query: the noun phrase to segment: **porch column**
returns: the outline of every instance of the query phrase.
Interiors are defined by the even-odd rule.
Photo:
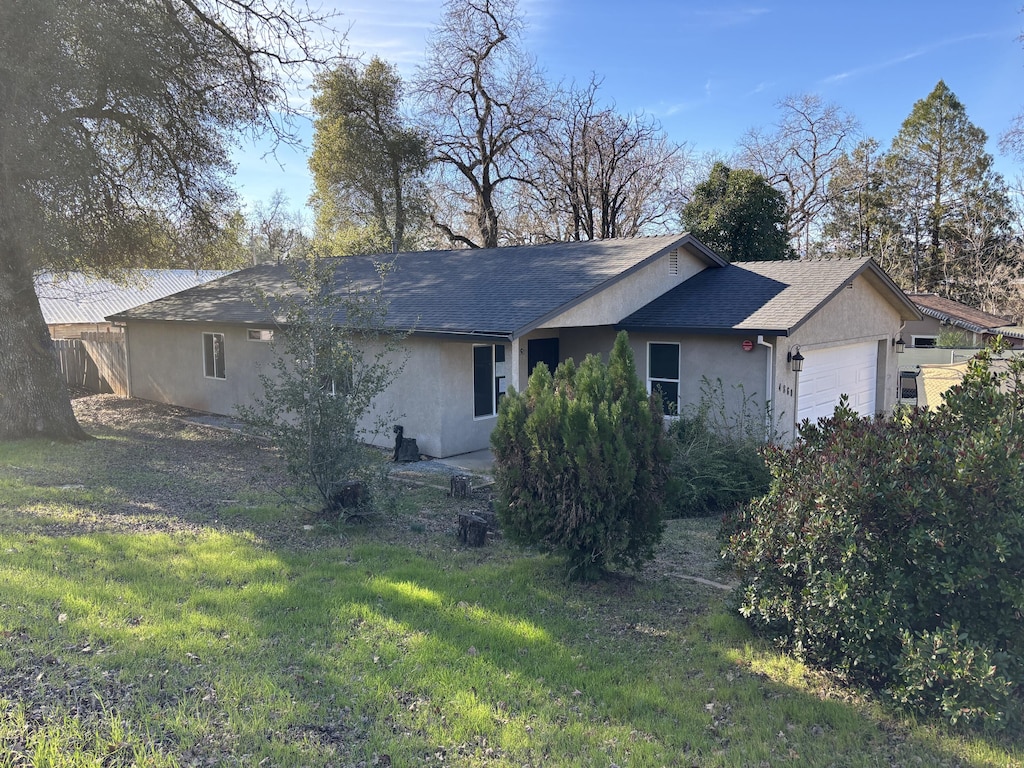
[[[521,381],[525,381],[526,352],[526,348],[521,338],[517,337],[511,341],[511,358],[507,363],[507,369],[508,383],[515,388],[517,393],[521,393],[524,389],[520,384]]]

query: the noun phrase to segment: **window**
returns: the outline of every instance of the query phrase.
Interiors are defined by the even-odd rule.
[[[680,345],[676,343],[657,343],[651,342],[648,346],[648,392],[660,391],[663,401],[663,412],[667,415],[676,415],[679,411],[679,397]]]
[[[204,363],[204,375],[208,378],[225,379],[224,338],[223,333],[203,333]]]
[[[247,338],[249,341],[264,342],[272,342],[274,338],[274,331],[271,329],[247,329]]]
[[[477,345],[473,347],[474,389],[474,417],[478,418],[496,415],[499,401],[506,391],[506,373],[505,366],[506,346],[500,345]]]
[[[912,336],[912,343],[915,348],[934,348],[937,344],[938,337],[934,336],[916,336]]]

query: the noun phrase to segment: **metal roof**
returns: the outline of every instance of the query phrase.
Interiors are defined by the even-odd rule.
[[[40,272],[34,280],[45,322],[50,325],[69,324],[104,323],[106,317],[145,303],[171,295],[224,276],[231,273],[221,270],[131,270],[121,282],[94,278],[78,272],[61,275]]]

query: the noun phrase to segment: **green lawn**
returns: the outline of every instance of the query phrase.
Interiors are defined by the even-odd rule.
[[[76,447],[37,442],[0,445],[0,766],[373,766],[377,765],[548,766],[758,766],[1023,765],[1021,745],[910,722],[788,659],[752,637],[728,609],[728,593],[683,577],[727,580],[708,553],[713,544],[714,521],[679,521],[672,523],[659,561],[648,573],[591,585],[565,584],[557,563],[498,541],[482,549],[464,549],[455,541],[453,502],[437,489],[410,486],[395,517],[367,527],[304,530],[306,520],[255,481],[222,488],[210,476],[212,458],[223,453],[225,466],[270,470],[274,457],[250,444],[155,419],[123,427],[85,423],[101,439]]]

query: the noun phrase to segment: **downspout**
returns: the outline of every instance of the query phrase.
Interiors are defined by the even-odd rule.
[[[772,436],[774,401],[774,365],[775,349],[774,345],[765,341],[763,335],[757,335],[757,344],[764,347],[768,350],[767,354],[766,371],[765,400],[764,406],[765,410],[765,436],[767,440]]]

